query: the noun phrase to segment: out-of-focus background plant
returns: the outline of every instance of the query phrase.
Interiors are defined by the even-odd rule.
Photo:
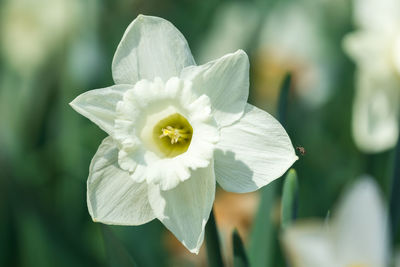
[[[73,98],[83,92],[113,84],[110,70],[112,57],[126,26],[140,13],[159,16],[171,21],[186,37],[196,60],[200,64],[241,48],[249,54],[251,67],[250,102],[278,117],[278,106],[281,86],[287,72],[291,73],[292,81],[286,102],[285,127],[295,146],[305,147],[306,152],[294,166],[298,176],[297,218],[317,217],[325,218],[345,187],[365,172],[375,178],[387,202],[400,202],[392,184],[393,171],[399,162],[395,162],[395,149],[391,147],[380,153],[366,154],[358,149],[352,135],[352,115],[355,92],[355,65],[342,49],[342,41],[345,35],[355,29],[353,17],[354,9],[351,0],[252,0],[248,1],[232,0],[117,0],[113,1],[79,0],[0,0],[0,266],[133,266],[207,266],[206,249],[202,249],[199,256],[192,255],[157,221],[138,227],[106,226],[92,222],[86,208],[86,182],[90,160],[105,135],[101,130],[71,109],[68,104]],[[249,260],[254,266],[286,266],[279,239],[282,178],[257,193],[239,195],[218,190],[214,209],[225,263],[232,264],[232,232],[235,227],[243,240]],[[393,244],[399,244],[400,237],[392,232]],[[399,83],[390,85],[400,90]],[[270,240],[259,240],[266,235]],[[398,209],[398,204],[391,209]]]

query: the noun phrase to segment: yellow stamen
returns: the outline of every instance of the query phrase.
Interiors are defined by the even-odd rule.
[[[168,136],[171,140],[171,144],[173,144],[177,143],[182,140],[187,140],[192,135],[186,130],[182,129],[174,128],[170,126],[165,127],[167,128],[162,128],[161,132],[163,133],[158,137],[161,138]]]
[[[190,145],[193,133],[193,128],[185,117],[178,113],[174,113],[166,117],[161,120],[154,126],[153,131],[153,140],[157,147],[157,152],[163,157],[167,157],[171,158],[181,154],[187,151]]]

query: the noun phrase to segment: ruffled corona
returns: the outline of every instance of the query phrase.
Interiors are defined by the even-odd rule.
[[[131,173],[131,177],[138,182],[142,182],[145,178],[148,183],[160,184],[162,190],[168,190],[173,188],[190,177],[190,171],[208,166],[212,158],[215,145],[218,140],[218,131],[214,120],[211,115],[210,99],[205,95],[200,96],[192,92],[192,83],[175,77],[170,79],[165,84],[159,77],[153,81],[141,80],[131,89],[125,92],[121,101],[117,103],[117,116],[115,120],[115,138],[119,142],[120,150],[118,159],[120,167]]]

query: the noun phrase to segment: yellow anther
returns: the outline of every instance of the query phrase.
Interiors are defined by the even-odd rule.
[[[168,136],[171,140],[171,144],[173,144],[177,143],[182,140],[188,139],[190,136],[190,135],[186,130],[182,129],[174,128],[170,126],[165,127],[167,128],[162,128],[161,132],[163,133],[158,137],[161,138]]]
[[[187,119],[178,113],[175,113],[168,116],[161,120],[154,126],[153,131],[153,140],[155,144],[157,144],[158,151],[161,156],[171,158],[181,154],[187,151],[190,145],[193,133],[193,129]]]

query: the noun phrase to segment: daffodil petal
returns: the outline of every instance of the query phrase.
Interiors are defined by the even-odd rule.
[[[343,40],[343,47],[346,52],[357,64],[358,68],[364,71],[369,71],[378,75],[385,76],[393,72],[393,64],[391,61],[391,57],[387,56],[393,45],[393,37],[391,34],[379,33],[381,32],[365,31],[363,30],[347,34]]]
[[[196,169],[188,180],[182,182],[176,187],[167,191],[163,191],[157,186],[153,186],[149,185],[149,199],[154,212],[159,220],[168,228],[187,249],[193,253],[198,253],[204,238],[204,232],[205,226],[210,214],[215,195],[215,180],[213,164],[205,168]]]
[[[397,29],[396,25],[398,21],[398,17],[400,16],[400,2],[397,0],[353,0],[354,20],[355,24],[360,27],[366,29],[375,30],[379,32],[386,29]]]
[[[118,165],[118,150],[115,142],[111,137],[107,137],[103,141],[91,162],[87,187],[87,201],[89,212],[93,220],[107,224],[130,225],[140,225],[148,222],[156,218],[148,201],[148,185],[145,183],[136,183],[130,178],[129,173],[120,169]]]
[[[332,236],[334,239],[334,251],[342,260],[346,264],[364,263],[370,266],[383,267],[388,265],[387,259],[389,258],[388,251],[387,214],[376,184],[371,178],[364,178],[359,181],[346,193],[334,215],[334,221],[332,224]]]
[[[353,108],[353,115],[352,126],[354,139],[358,147],[365,152],[372,153],[380,152],[391,148],[395,146],[399,134],[398,123],[398,114],[399,98],[398,83],[390,77],[377,77],[374,73],[359,71],[356,75],[356,93]]]
[[[326,228],[322,223],[310,221],[306,221],[304,222],[295,224],[285,230],[282,236],[282,240],[283,246],[293,267],[332,267],[343,266],[338,264],[338,261],[335,256],[338,256],[333,253],[330,237]]]
[[[248,98],[249,90],[249,60],[247,55],[243,50],[238,50],[237,52],[226,55],[216,60],[200,66],[191,66],[184,69],[181,74],[181,78],[191,80],[195,91],[199,94],[205,94],[210,98],[214,118],[220,127],[231,124],[237,120],[242,116]]]
[[[224,189],[228,191],[241,193],[254,191],[280,177],[297,159],[293,146],[285,130],[278,121],[266,112],[259,109],[249,104],[247,104],[242,118],[232,125],[221,129],[220,140],[217,144],[217,149],[214,155],[215,159],[215,166],[216,178],[218,182]]]
[[[112,63],[112,72],[113,78],[116,84],[124,83],[133,84],[142,79],[152,80],[156,77],[159,77],[165,81],[174,76],[178,76],[183,68],[195,64],[192,54],[185,38],[170,22],[161,18],[149,16],[139,15],[128,27],[124,34],[115,54]]]
[[[70,104],[72,108],[82,115],[86,117],[99,126],[99,127],[110,135],[112,135],[114,130],[114,121],[116,117],[116,108],[118,101],[122,100],[123,94],[126,90],[132,88],[132,85],[125,85],[121,84],[99,89],[91,90],[84,93],[75,98]]]

